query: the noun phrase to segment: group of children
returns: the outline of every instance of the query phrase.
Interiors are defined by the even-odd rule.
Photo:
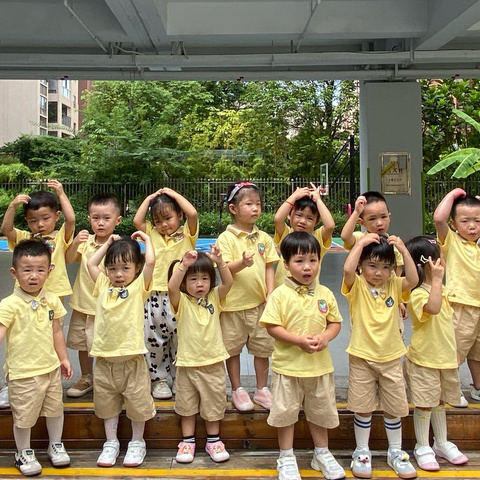
[[[297,189],[280,207],[275,216],[275,239],[255,226],[261,212],[261,196],[256,185],[245,181],[230,186],[224,199],[233,220],[206,254],[195,250],[199,229],[196,209],[186,198],[166,187],[145,198],[133,219],[137,230],[129,239],[113,234],[122,217],[117,199],[108,193],[94,196],[87,207],[92,233],[82,229],[74,239],[75,215],[61,184],[52,179],[46,184],[57,194],[41,191],[15,197],[5,213],[1,229],[13,251],[11,274],[16,279],[15,292],[0,303],[0,341],[7,337],[5,368],[17,450],[14,463],[25,476],[40,474],[42,469],[30,445],[30,433],[39,416],[46,416],[49,442],[47,454],[55,467],[71,463],[62,441],[63,411],[61,380],[73,377],[66,346],[78,351],[81,377],[66,394],[78,398],[93,389],[95,414],[104,420],[106,440],[96,464],[103,467],[114,466],[120,451],[117,429],[122,407],[132,424],[132,437],[122,464],[131,468],[142,464],[146,455],[144,424],[156,414],[154,399],[175,398],[175,410],[181,417],[182,437],[175,460],[184,464],[194,460],[196,414],[204,418],[207,435],[205,450],[216,463],[230,458],[219,434],[226,407],[226,368],[232,389],[231,400],[237,411],[251,411],[256,403],[269,411],[267,423],[277,428],[280,453],[277,465],[279,480],[301,479],[293,450],[294,430],[300,410],[304,410],[315,448],[310,466],[331,480],[345,478],[345,471],[328,450],[328,429],[338,426],[332,359],[327,346],[339,333],[342,320],[334,294],[318,281],[321,261],[331,242],[335,223],[316,186]],[[472,398],[480,401],[480,296],[475,289],[480,272],[480,201],[457,188],[441,200],[434,217],[438,238],[420,236],[407,242],[387,233],[391,217],[383,195],[370,191],[358,197],[354,209],[341,234],[348,251],[341,290],[350,305],[350,320],[348,409],[354,412],[355,449],[350,468],[358,479],[373,476],[369,441],[373,410],[382,410],[388,442],[387,462],[400,478],[415,478],[416,471],[402,447],[401,418],[409,414],[405,381],[414,407],[415,457],[420,469],[439,470],[437,456],[459,465],[468,460],[448,438],[444,402],[457,406],[468,405],[461,392],[457,366],[466,359],[473,377]],[[240,354],[245,345],[254,358],[256,385],[253,401],[241,383]],[[63,335],[63,297],[69,295],[72,312],[66,344]],[[14,214],[21,204],[30,232],[14,229]],[[402,335],[407,306],[414,329],[407,349]],[[72,293],[66,272],[66,263],[80,261]],[[57,198],[64,216],[64,225],[55,230],[60,214]],[[433,449],[429,443],[430,422],[434,432]],[[271,389],[267,386],[271,358]],[[354,232],[358,222],[366,231]],[[143,255],[137,239],[146,244]]]

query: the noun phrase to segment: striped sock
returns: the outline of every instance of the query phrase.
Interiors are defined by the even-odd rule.
[[[402,421],[400,417],[398,417],[391,419],[384,417],[384,424],[386,431],[389,447],[389,449],[396,449],[401,450],[402,444]]]
[[[371,427],[372,416],[366,417],[362,417],[355,413],[354,418],[354,431],[357,449],[369,449],[369,439],[370,435]]]

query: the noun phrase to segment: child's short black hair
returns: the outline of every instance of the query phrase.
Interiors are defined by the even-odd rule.
[[[110,244],[105,255],[104,263],[107,268],[111,265],[116,263],[119,259],[123,262],[133,262],[138,270],[138,274],[141,271],[145,262],[145,259],[141,251],[139,243],[135,240],[126,236],[118,240],[117,240]]]
[[[425,279],[425,266],[428,262],[428,258],[431,257],[432,261],[436,261],[441,255],[441,248],[437,241],[434,237],[424,235],[415,237],[408,241],[405,245],[411,256],[416,266],[419,280],[415,288],[421,285]]]
[[[207,256],[205,252],[197,252],[197,258],[195,262],[187,268],[187,270],[185,273],[180,286],[180,291],[184,293],[188,293],[186,289],[186,280],[188,275],[192,275],[200,273],[206,273],[210,278],[210,289],[208,293],[215,287],[216,281],[216,277],[215,268],[212,260]],[[175,265],[182,261],[177,259],[172,262],[169,267],[168,274],[168,280],[170,280],[174,270]]]
[[[359,264],[365,260],[372,259],[387,263],[395,267],[396,263],[395,253],[393,245],[390,245],[386,236],[382,235],[380,237],[380,243],[373,242],[365,246],[362,251],[359,261]]]
[[[168,210],[171,210],[177,214],[184,214],[178,203],[174,198],[165,193],[161,193],[151,200],[149,207],[152,220],[159,216],[165,217]]]
[[[120,216],[121,212],[121,207],[118,199],[115,194],[107,193],[102,193],[93,196],[89,201],[87,207],[87,211],[90,212],[91,205],[106,205],[112,203],[119,213]]]
[[[292,212],[297,211],[302,211],[308,208],[315,214],[317,219],[316,222],[317,224],[320,219],[320,213],[318,209],[318,207],[316,203],[312,198],[312,197],[307,195],[305,196],[300,198],[295,201],[293,206],[292,208]]]
[[[33,256],[31,257],[43,256],[45,255],[48,259],[48,264],[51,265],[51,251],[48,245],[44,241],[40,240],[21,240],[15,247],[13,251],[12,262],[12,267],[17,269],[18,259],[24,257]]]
[[[454,201],[452,205],[452,207],[450,215],[453,220],[455,220],[457,207],[460,205],[462,206],[473,207],[480,207],[480,200],[478,200],[475,196],[467,194],[463,197],[457,197]]]
[[[288,263],[293,256],[297,254],[303,254],[316,253],[320,260],[321,254],[321,247],[317,239],[312,234],[305,232],[291,232],[283,239],[280,245],[280,250],[283,260]]]
[[[388,206],[385,198],[380,192],[374,191],[368,191],[360,195],[365,197],[367,206],[369,204],[381,202],[385,203],[388,212]],[[363,211],[360,215],[360,218],[363,218]]]
[[[27,204],[23,204],[23,209],[25,217],[28,210],[37,210],[43,207],[49,208],[55,212],[59,211],[59,206],[57,197],[53,193],[45,191],[37,191],[29,194],[30,199]]]

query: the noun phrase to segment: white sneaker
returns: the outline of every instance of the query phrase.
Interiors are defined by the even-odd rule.
[[[452,407],[459,408],[467,408],[469,405],[469,403],[462,392],[460,392],[460,403],[455,405],[451,404]],[[473,399],[473,396],[472,397]]]
[[[9,385],[5,384],[0,391],[0,409],[5,409],[10,407],[9,399],[8,394],[8,386]]]
[[[328,449],[324,449],[321,453],[318,454],[314,452],[312,461],[311,462],[311,466],[314,470],[321,471],[327,480],[335,480],[344,478],[346,475],[344,470],[337,461]]]
[[[360,449],[356,448],[352,455],[351,468],[352,473],[355,477],[360,478],[368,479],[372,478],[372,473],[371,454],[370,450],[366,449]]]
[[[387,463],[395,472],[399,478],[406,479],[417,478],[417,473],[415,469],[411,463],[409,459],[409,455],[404,451],[399,449],[389,448],[387,454]]]
[[[166,379],[161,379],[161,380],[154,382],[152,386],[152,396],[157,399],[168,399],[172,398],[172,391],[168,385]]]
[[[98,458],[97,465],[101,467],[111,467],[115,465],[119,452],[120,445],[118,440],[111,441],[107,441],[104,443],[102,452]]]
[[[33,449],[25,449],[20,452],[15,454],[15,465],[20,471],[23,475],[27,476],[31,476],[38,475],[42,472],[42,468],[40,464],[37,460]]]
[[[53,443],[48,446],[47,454],[50,459],[53,466],[58,467],[62,467],[70,465],[70,458],[66,451],[66,450],[62,442]]]
[[[477,401],[480,401],[480,389],[476,389],[474,385],[472,384],[471,388],[470,393],[471,398]]]
[[[128,445],[127,451],[123,463],[123,465],[127,467],[136,467],[142,464],[146,455],[146,444],[144,440],[131,440]]]
[[[301,480],[301,477],[298,468],[295,455],[287,455],[277,459],[277,470],[279,474],[278,476],[278,480]]]

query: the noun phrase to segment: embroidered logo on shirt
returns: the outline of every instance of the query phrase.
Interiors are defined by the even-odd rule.
[[[386,306],[388,307],[392,307],[394,305],[394,301],[392,297],[388,297],[386,301],[385,302]]]
[[[328,309],[328,305],[326,301],[327,300],[322,299],[318,301],[318,307],[320,312],[323,313],[327,313]]]
[[[259,244],[258,245],[258,251],[260,255],[264,255],[265,251],[265,244],[261,243]]]

